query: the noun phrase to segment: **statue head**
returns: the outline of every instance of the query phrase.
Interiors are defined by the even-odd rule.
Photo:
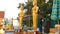
[[[20,10],[24,10],[24,5],[21,4],[20,9]]]
[[[37,5],[37,0],[33,0],[33,6]]]

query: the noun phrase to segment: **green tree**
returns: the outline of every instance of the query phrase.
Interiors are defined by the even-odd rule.
[[[49,0],[47,3],[45,3],[45,0],[37,0],[38,3],[37,4],[39,8],[38,13],[40,15],[44,16],[44,18],[50,18],[50,15],[49,14],[51,14],[52,11],[52,2],[53,2],[53,0]],[[32,5],[32,1],[28,1],[28,2],[26,2],[26,6],[25,6],[25,9],[27,9],[26,13],[24,14],[29,15],[29,14],[32,15],[32,7],[34,6]],[[29,22],[28,19],[30,19],[30,22],[31,22],[31,28],[33,23],[32,23],[32,17],[30,17],[30,18],[27,17],[27,18],[24,18],[24,21],[26,25],[28,26]],[[27,19],[27,18],[29,18]],[[49,15],[49,16],[48,16]]]

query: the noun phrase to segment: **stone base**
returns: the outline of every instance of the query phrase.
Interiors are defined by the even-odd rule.
[[[23,34],[27,34],[27,32],[25,31],[23,31]]]
[[[50,32],[53,33],[57,32],[59,31],[55,28],[50,28]]]
[[[29,32],[26,34],[35,34],[33,33],[38,34],[42,34],[39,32]]]
[[[51,34],[56,34],[54,33],[48,33]]]
[[[20,30],[16,30],[15,29],[14,34],[35,34],[33,33],[38,34],[42,34],[38,31],[34,31],[36,32],[32,31],[24,31]]]

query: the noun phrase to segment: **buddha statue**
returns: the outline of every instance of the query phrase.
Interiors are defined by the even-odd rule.
[[[20,27],[22,30],[22,26],[24,14],[24,7],[25,6],[21,5],[20,10]]]
[[[3,25],[5,24],[3,22],[0,18],[0,34],[4,34],[6,32],[2,29],[4,29]]]
[[[37,5],[37,0],[33,0],[33,5],[34,7],[32,9],[33,21],[33,28],[35,32],[37,29],[37,18],[38,16],[37,12],[38,14],[38,9],[39,9]]]

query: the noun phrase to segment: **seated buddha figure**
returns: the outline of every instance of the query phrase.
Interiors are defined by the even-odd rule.
[[[4,34],[3,25],[3,21],[0,20],[0,34]]]

